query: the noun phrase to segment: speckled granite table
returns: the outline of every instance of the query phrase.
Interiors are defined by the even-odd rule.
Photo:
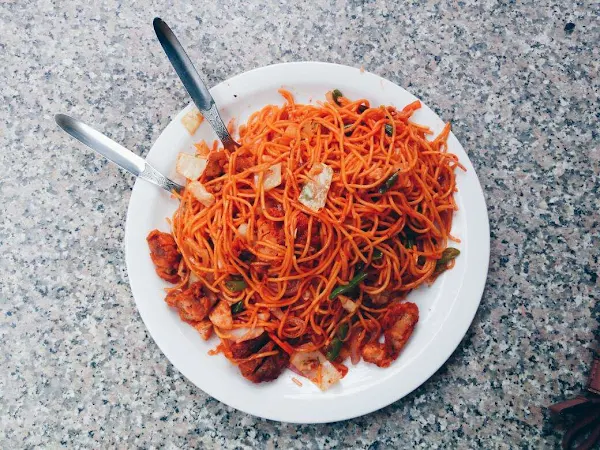
[[[597,316],[600,190],[598,6],[590,2],[505,1],[400,2],[364,1],[311,2],[305,6],[273,2],[242,6],[235,2],[174,2],[93,2],[84,6],[48,0],[10,0],[0,3],[1,96],[0,131],[0,448],[67,447],[373,448],[502,447],[554,447],[560,437],[544,425],[543,406],[581,391],[591,357],[586,349],[595,329]],[[174,25],[211,85],[238,73],[280,61],[319,60],[362,66],[411,90],[454,125],[454,131],[470,155],[485,191],[492,231],[490,275],[479,311],[464,341],[443,368],[410,396],[370,416],[331,425],[297,426],[259,420],[236,411],[206,396],[183,378],[166,360],[146,331],[135,308],[127,280],[122,243],[132,178],[79,146],[57,129],[52,116],[61,110],[85,119],[143,155],[175,113],[188,101],[154,37],[150,20],[158,14]]]

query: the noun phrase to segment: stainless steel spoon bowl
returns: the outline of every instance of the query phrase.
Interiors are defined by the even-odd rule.
[[[184,187],[174,182],[162,174],[148,163],[147,161],[93,128],[78,120],[63,114],[56,114],[55,119],[57,124],[70,135],[127,171],[138,177],[150,182],[170,192],[174,191],[180,193],[183,191]]]

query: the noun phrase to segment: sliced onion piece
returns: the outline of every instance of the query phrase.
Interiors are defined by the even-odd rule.
[[[263,188],[265,192],[276,187],[280,185],[282,181],[282,165],[280,162],[269,167],[266,172],[263,179]],[[255,173],[254,180],[255,185],[258,185],[259,179],[259,175]]]
[[[242,342],[256,338],[263,334],[265,330],[263,327],[259,327],[251,328],[244,327],[240,328],[235,328],[226,331],[219,329],[220,335],[225,338],[230,339],[236,343]]]
[[[340,301],[343,308],[347,311],[351,313],[354,313],[358,307],[354,301],[347,297],[342,295],[338,295],[338,297]]]
[[[247,223],[244,223],[240,224],[237,230],[242,236],[247,237],[248,229],[248,225]]]
[[[297,352],[292,355],[290,359],[290,364],[294,366],[301,374],[316,384],[320,389],[324,391],[339,381],[343,376],[335,367],[321,352],[315,351],[306,353],[302,352]]]
[[[203,184],[197,181],[192,181],[187,187],[195,198],[206,207],[209,207],[214,204],[215,198],[212,194],[207,191]]]
[[[177,157],[176,168],[177,173],[188,179],[193,181],[198,180],[206,168],[207,164],[207,159],[186,153],[180,152]]]
[[[263,321],[267,321],[268,320],[270,316],[269,312],[263,311],[262,311],[257,314],[257,315],[259,319]]]
[[[284,315],[283,311],[279,308],[270,308],[271,313],[278,319],[281,320],[284,316]]]
[[[190,272],[188,284],[189,282],[189,286],[190,285],[199,281],[201,281],[201,278],[194,273],[195,272]]]

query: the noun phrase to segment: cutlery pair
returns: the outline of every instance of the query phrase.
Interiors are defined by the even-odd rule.
[[[197,108],[212,127],[226,149],[233,150],[239,146],[229,133],[219,113],[214,100],[176,36],[165,22],[158,17],[153,20],[154,29],[159,41],[178,75]],[[81,142],[99,153],[125,170],[168,191],[180,193],[184,187],[174,182],[150,165],[147,161],[83,122],[64,114],[57,114],[54,119],[62,129]]]

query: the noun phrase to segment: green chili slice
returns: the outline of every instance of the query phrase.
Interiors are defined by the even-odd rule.
[[[243,280],[232,279],[225,282],[225,285],[228,290],[232,292],[240,292],[244,290],[247,286],[246,282]]]
[[[337,335],[332,341],[326,353],[326,358],[330,361],[334,361],[339,355],[341,349],[343,345],[343,341],[346,337],[348,333],[349,327],[348,323],[344,323],[339,326],[337,331]]]
[[[395,184],[399,176],[399,172],[398,171],[394,173],[389,177],[389,178],[385,180],[379,188],[378,190],[379,194],[384,194],[390,190]]]
[[[444,250],[440,259],[436,263],[433,275],[438,275],[446,270],[448,263],[460,255],[460,250],[453,248],[448,247]]]
[[[339,106],[341,106],[341,105],[338,101],[340,97],[344,97],[343,96],[342,92],[338,89],[334,89],[332,92],[332,97],[334,102]]]
[[[241,300],[231,305],[231,313],[234,315],[242,312],[245,310],[245,306],[243,300]]]
[[[367,272],[363,269],[350,280],[350,282],[346,285],[336,287],[331,293],[329,297],[331,300],[335,299],[338,295],[347,293],[347,292],[351,291],[356,287],[363,281],[367,278]]]

